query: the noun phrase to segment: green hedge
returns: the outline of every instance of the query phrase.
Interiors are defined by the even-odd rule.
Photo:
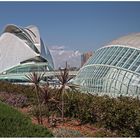
[[[112,134],[116,133],[116,136],[127,137],[140,137],[140,100],[135,98],[121,96],[117,98],[112,98],[108,96],[102,96],[87,94],[82,93],[78,92],[74,92],[69,90],[67,90],[67,94],[65,94],[64,99],[65,103],[64,109],[64,113],[65,117],[74,118],[80,120],[81,124],[89,123],[91,124],[95,124],[102,128],[104,128],[112,132]],[[56,116],[61,116],[61,112],[59,111],[57,107],[59,105],[60,106],[61,100],[61,96],[56,97],[58,98],[56,99],[60,101],[59,103],[60,104],[56,105],[56,103],[48,102],[46,107],[45,105],[45,109],[47,110],[42,112],[47,112],[46,115],[47,117],[48,112],[52,112],[56,114],[58,115]],[[55,88],[54,92],[52,89],[51,92],[53,92],[58,93]],[[54,96],[53,93],[52,96]]]
[[[33,86],[23,85],[13,84],[9,82],[1,81],[0,82],[0,92],[3,92],[12,93],[16,95],[16,94],[19,95],[23,95],[28,98],[27,102],[28,106],[30,104],[35,104],[36,101],[34,88]]]
[[[112,131],[112,132],[116,132],[118,136],[127,137],[139,137],[140,135],[140,100],[138,99],[134,99],[130,97],[125,97],[111,98],[107,96],[101,96],[86,94],[77,93],[75,94],[69,92],[68,96],[66,96],[65,101],[66,106],[65,107],[65,114],[67,117],[71,117],[78,118],[81,122],[82,123],[86,123],[97,124]]]
[[[19,112],[13,108],[6,105],[0,102],[0,137],[51,137],[53,136],[47,129],[43,127],[38,125],[32,124],[30,119]]]

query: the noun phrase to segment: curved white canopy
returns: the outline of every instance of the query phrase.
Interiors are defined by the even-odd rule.
[[[32,58],[36,56],[38,56],[38,54],[29,47],[25,42],[21,40],[16,36],[10,33],[5,33],[1,35],[0,40],[0,72],[1,72],[7,69],[17,65],[21,62],[28,59]]]

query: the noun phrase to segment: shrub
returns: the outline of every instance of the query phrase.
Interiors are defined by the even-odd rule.
[[[105,129],[100,129],[98,130],[92,134],[89,134],[86,136],[91,137],[118,137],[118,135],[117,134]]]
[[[69,93],[68,97],[66,98],[65,96],[66,108],[66,113],[67,117],[73,117],[78,118],[81,122],[82,123],[89,123],[94,124],[96,123],[102,127],[114,132],[115,131],[118,136],[127,137],[139,137],[140,135],[140,103],[139,99],[135,99],[130,97],[125,97],[111,98],[107,96],[100,96],[87,94],[83,94],[79,93],[73,94],[73,96],[71,99],[72,93]]]
[[[71,137],[84,137],[84,136],[80,131],[76,130],[74,130],[66,128],[57,128],[59,129],[54,129],[53,132],[54,136],[57,137],[64,137],[62,138]]]
[[[0,81],[0,92],[2,92],[14,94],[19,94],[24,96],[27,97],[28,101],[27,99],[28,104],[35,104],[36,103],[35,98],[35,94],[33,88],[34,90],[33,86],[29,86],[25,85],[27,86],[23,85],[13,84],[8,82]]]
[[[38,125],[32,124],[30,119],[14,109],[13,108],[6,105],[2,103],[0,103],[0,137],[50,137],[54,136],[47,130],[48,129]]]
[[[85,123],[98,124],[98,126],[103,127],[111,132],[115,132],[118,136],[127,137],[139,137],[140,135],[140,100],[129,97],[125,97],[121,96],[117,98],[111,98],[107,96],[102,96],[87,94],[83,94],[79,92],[74,92],[68,89],[67,94],[64,94],[64,113],[65,117],[75,118],[80,120],[81,123]],[[24,96],[28,99],[31,104],[35,105],[35,99],[34,95],[33,88],[32,86],[27,86],[15,85],[8,83],[9,84],[2,82],[4,83],[0,83],[0,91],[12,92],[14,93],[16,92]],[[57,96],[59,90],[55,89],[49,89],[48,93],[49,92],[53,94],[49,94],[49,99],[55,99],[53,100],[47,100],[47,101],[46,105],[41,108],[42,110],[42,114],[48,117],[52,114],[57,114],[55,115],[60,116],[61,114],[58,108],[60,106],[61,96]],[[33,108],[32,112],[35,116],[38,112],[38,108]]]
[[[27,101],[27,97],[23,96],[25,95],[18,94],[14,94],[3,92],[5,93],[0,93],[0,99],[2,102],[6,102],[5,103],[15,107],[24,107],[28,105]]]

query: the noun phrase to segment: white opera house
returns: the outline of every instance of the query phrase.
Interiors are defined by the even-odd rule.
[[[21,82],[25,80],[25,79],[23,75],[26,73],[35,72],[41,72],[50,71],[54,69],[54,66],[51,54],[47,47],[48,46],[45,46],[40,36],[40,35],[39,31],[37,27],[33,25],[24,28],[14,25],[7,25],[4,30],[0,37],[0,80],[5,80],[15,82]]]

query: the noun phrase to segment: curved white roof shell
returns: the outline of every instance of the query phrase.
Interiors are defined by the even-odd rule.
[[[33,51],[30,47],[17,37],[15,35],[8,33],[4,33],[0,38],[0,72],[2,72],[4,70],[17,65],[21,62],[28,59],[32,58],[36,56],[38,56],[38,54]]]
[[[4,32],[10,32],[11,33],[16,32],[21,30],[18,26],[11,24],[12,25],[7,25],[4,30]]]
[[[46,55],[50,55],[48,48],[46,47],[40,37],[39,31],[37,27],[33,25],[29,26],[25,28],[22,28],[15,25],[7,25],[4,30],[0,37],[0,73],[3,72],[8,69],[18,65],[24,62],[29,61],[34,61],[45,62],[49,63],[52,68],[53,68],[53,64],[52,57]],[[46,51],[43,54],[42,50]]]
[[[39,31],[37,27],[33,25],[29,26],[23,29],[31,36],[31,37],[36,47],[38,48],[39,52],[41,52],[41,47],[40,36]]]
[[[15,25],[7,25],[4,30],[4,32],[15,33],[20,32],[24,32],[22,33],[26,34],[26,36],[34,43],[37,48],[40,53],[41,51],[40,36],[38,28],[36,26],[32,25],[29,26],[24,28],[21,28]]]
[[[119,38],[110,42],[108,45],[124,45],[125,47],[129,46],[140,49],[140,33],[134,33],[127,35]]]

